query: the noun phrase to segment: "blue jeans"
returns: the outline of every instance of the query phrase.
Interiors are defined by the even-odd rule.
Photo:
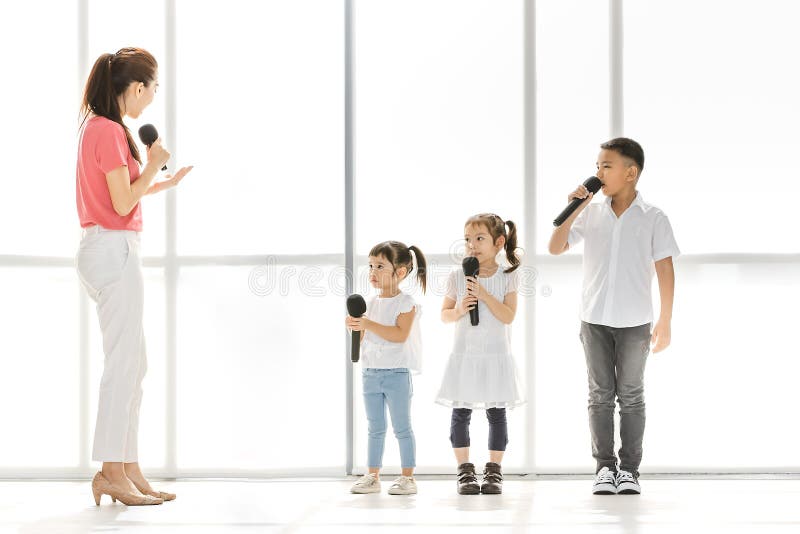
[[[416,466],[415,457],[415,440],[410,419],[410,407],[413,390],[411,375],[407,368],[381,369],[367,368],[362,370],[364,404],[368,422],[368,467],[381,468],[387,427],[386,414],[387,405],[391,416],[393,431],[399,443],[402,468],[412,468]]]

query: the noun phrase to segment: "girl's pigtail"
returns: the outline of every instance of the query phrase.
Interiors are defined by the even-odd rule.
[[[510,273],[517,269],[521,262],[516,252],[517,250],[517,235],[516,226],[510,219],[504,223],[508,226],[508,232],[505,244],[505,249],[506,257],[510,265],[511,266],[503,272]]]
[[[413,251],[416,258],[417,266],[417,278],[422,288],[423,294],[426,292],[427,278],[427,265],[425,257],[421,250],[415,246],[410,246],[408,251]]]

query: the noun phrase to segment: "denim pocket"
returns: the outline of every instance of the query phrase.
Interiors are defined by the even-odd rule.
[[[396,368],[391,370],[391,375],[397,378],[396,384],[401,384],[400,380],[406,380],[408,388],[409,394],[409,399],[413,394],[413,386],[412,375],[408,368]]]

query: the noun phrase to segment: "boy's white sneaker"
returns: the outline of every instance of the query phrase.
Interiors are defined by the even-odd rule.
[[[617,486],[617,494],[641,494],[641,489],[637,477],[628,471],[620,470],[617,474],[616,480]]]
[[[400,476],[393,482],[388,491],[389,495],[408,495],[417,494],[417,487],[414,477]]]
[[[367,473],[357,480],[355,484],[350,488],[351,493],[360,494],[378,493],[381,489],[381,485],[380,482],[373,473]]]
[[[612,495],[617,493],[617,487],[615,473],[611,471],[608,467],[603,467],[595,476],[593,488],[593,494],[598,495]]]

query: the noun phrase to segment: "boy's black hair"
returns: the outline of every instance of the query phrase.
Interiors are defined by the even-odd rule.
[[[609,140],[601,145],[601,149],[612,150],[627,158],[631,159],[635,163],[638,168],[638,173],[637,178],[641,175],[644,164],[644,153],[641,145],[637,142],[631,139],[623,137],[620,137]]]

